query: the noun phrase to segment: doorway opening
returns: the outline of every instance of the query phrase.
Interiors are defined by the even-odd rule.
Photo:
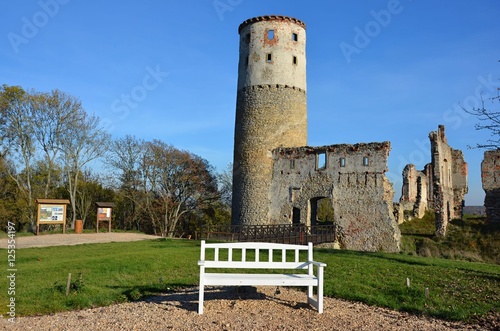
[[[316,225],[322,225],[333,224],[334,218],[334,209],[332,199],[327,197],[316,197],[309,200],[310,212],[308,223],[313,226]]]

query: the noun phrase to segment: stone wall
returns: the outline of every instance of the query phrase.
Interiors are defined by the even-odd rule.
[[[385,175],[390,147],[389,141],[381,143],[357,144],[345,144],[314,147],[278,148],[273,151],[273,176],[269,194],[270,206],[270,217],[272,222],[280,224],[295,223],[314,225],[316,221],[316,204],[319,199],[327,198],[332,201],[334,212],[334,222],[342,228],[340,247],[348,249],[370,251],[383,251],[394,252],[399,251],[400,233],[392,212],[393,187]]]
[[[403,176],[402,195],[400,199],[400,205],[403,210],[408,212],[403,216],[407,219],[410,219],[414,217],[421,218],[424,216],[426,210],[428,210],[428,194],[429,178],[424,171],[418,171],[413,164],[408,164],[403,171]],[[399,219],[400,223],[404,220]]]
[[[438,131],[431,132],[429,136],[431,143],[432,169],[433,173],[432,182],[433,187],[434,207],[436,215],[436,235],[441,236],[445,236],[448,223],[451,219],[462,217],[462,213],[464,202],[464,197],[468,190],[467,183],[467,164],[464,160],[463,153],[450,147],[447,142],[445,134],[445,129],[443,125],[438,125]]]
[[[305,24],[299,20],[284,16],[261,16],[243,22],[239,28],[240,41],[238,73],[238,90],[245,87],[260,85],[274,85],[278,84],[292,86],[306,91],[306,33]]]
[[[233,172],[232,224],[256,225],[269,223],[269,191],[272,175],[272,149],[282,146],[294,147],[307,145],[306,56],[305,50],[306,40],[305,24],[299,20],[284,16],[260,16],[245,21],[239,26],[240,41],[234,151]]]
[[[485,197],[484,204],[487,217],[490,222],[500,222],[500,149],[487,151],[484,154],[484,158],[481,164],[482,182],[482,186],[485,192]]]
[[[280,146],[302,146],[307,144],[307,117],[306,94],[301,90],[283,86],[271,86],[266,85],[250,87],[240,90],[238,94],[235,133],[233,173],[232,225],[242,224],[246,225],[269,224],[269,191],[272,175],[272,161],[271,150]]]
[[[427,210],[434,210],[436,215],[436,234],[439,236],[445,236],[448,222],[452,219],[462,217],[464,201],[464,197],[468,190],[467,181],[468,169],[462,151],[453,149],[449,146],[445,134],[445,129],[443,125],[439,125],[437,131],[433,131],[429,135],[431,146],[431,163],[427,164],[423,170],[418,172],[412,164],[406,166],[403,172],[403,182],[402,193],[399,206],[405,213],[405,219],[411,219],[411,217],[422,217]]]

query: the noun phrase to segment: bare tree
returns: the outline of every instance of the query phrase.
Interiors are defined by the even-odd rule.
[[[214,200],[217,195],[217,187],[216,180],[207,161],[188,152],[179,150],[159,140],[154,140],[147,143],[143,160],[141,175],[141,195],[142,199],[141,208],[148,216],[152,223],[155,232],[159,231],[162,235],[173,236],[177,225],[182,216],[188,212],[200,208],[203,204]]]
[[[492,138],[488,139],[486,143],[477,143],[475,148],[494,149],[500,148],[500,107],[499,109],[500,101],[500,92],[496,96],[488,97],[485,101],[481,95],[481,107],[479,108],[466,109],[465,106],[461,108],[468,113],[475,116],[479,121],[479,123],[475,125],[476,130],[485,130],[490,131]],[[500,91],[499,87],[496,91]]]
[[[32,168],[35,161],[35,140],[34,133],[29,116],[29,94],[20,87],[3,85],[0,89],[0,107],[3,117],[2,121],[3,131],[2,135],[3,151],[3,156],[9,156],[11,161],[11,166],[7,167],[9,174],[16,184],[22,197],[26,201],[25,217],[33,230],[35,227],[34,195],[32,183]]]
[[[226,169],[218,174],[217,177],[219,185],[219,192],[221,199],[222,203],[230,208],[232,204],[232,181],[233,177],[232,175],[233,167],[232,163],[229,163]]]
[[[17,184],[27,205],[26,210],[30,225],[34,229],[34,200],[39,197],[48,198],[54,176],[54,172],[58,167],[55,161],[62,145],[61,139],[68,137],[69,130],[77,123],[81,105],[80,101],[56,89],[50,93],[41,93],[34,91],[25,91],[21,87],[3,85],[0,91],[0,107],[2,115],[0,140],[3,144],[3,155],[8,157],[13,165],[11,175]]]
[[[142,166],[144,158],[145,148],[145,142],[133,136],[128,135],[123,138],[115,139],[111,144],[105,162],[114,170],[118,170],[119,173],[116,180],[115,188],[125,201],[122,211],[122,221],[127,223],[134,224],[137,229],[140,229],[140,222],[138,216],[139,207],[141,198],[140,190]]]
[[[497,96],[489,99],[492,105],[491,107],[487,108],[484,100],[481,100],[481,107],[477,108],[469,109],[463,108],[466,112],[475,116],[479,121],[479,123],[475,125],[476,130],[485,130],[490,131],[492,138],[488,139],[486,143],[477,143],[475,147],[476,148],[495,149],[500,148],[500,109],[494,109],[495,103],[499,101],[499,96]]]
[[[100,127],[100,121],[98,117],[88,114],[80,107],[74,121],[65,131],[64,137],[61,138],[61,154],[60,158],[62,162],[70,197],[72,212],[71,228],[74,228],[74,223],[76,219],[76,198],[78,187],[79,177],[84,167],[90,162],[102,156],[106,153],[111,136]]]
[[[81,102],[77,99],[65,93],[58,90],[54,90],[50,93],[34,93],[30,96],[29,109],[30,112],[28,117],[34,136],[42,150],[47,167],[47,174],[43,196],[47,199],[51,183],[51,179],[55,164],[56,158],[61,148],[62,143],[61,139],[65,138],[72,125],[77,122],[78,112],[81,108]]]
[[[55,176],[60,174],[56,171],[63,168],[71,200],[73,214],[72,227],[76,216],[76,208],[75,203],[79,176],[84,166],[104,153],[109,139],[107,134],[99,126],[99,119],[94,116],[89,116],[83,109],[79,100],[67,94],[57,90],[47,93],[41,93],[34,91],[25,91],[21,87],[3,85],[0,89],[0,141],[2,149],[1,155],[10,166],[6,168],[10,171],[10,175],[17,185],[22,197],[26,202],[25,214],[33,230],[35,226],[35,211],[34,200],[38,197],[47,198],[54,180],[59,181]],[[63,166],[59,167],[55,160],[62,161]]]
[[[87,217],[90,213],[94,203],[96,202],[96,189],[95,189],[98,184],[97,178],[94,177],[89,169],[85,169],[87,170],[82,171],[81,182],[77,190],[76,201],[76,209],[82,221],[82,224],[84,227]]]

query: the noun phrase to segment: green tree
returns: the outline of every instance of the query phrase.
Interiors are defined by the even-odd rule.
[[[81,173],[81,179],[78,188],[76,198],[76,211],[78,219],[81,219],[84,227],[90,220],[91,224],[97,218],[95,202],[101,201],[104,202],[112,202],[114,199],[114,191],[108,188],[104,188],[102,184],[102,180],[100,175],[96,173],[92,173],[88,168]]]
[[[8,169],[9,166],[4,158],[0,155],[0,225],[3,231],[7,228],[8,221],[9,222],[15,223],[18,231],[22,229],[24,225],[19,216],[22,212],[23,208],[22,201],[19,197],[19,189],[16,183],[10,175],[14,171]]]
[[[324,198],[317,201],[317,217],[318,221],[325,222],[333,222],[334,218],[334,211],[332,203],[331,198]]]

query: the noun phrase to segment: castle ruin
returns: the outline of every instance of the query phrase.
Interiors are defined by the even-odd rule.
[[[386,177],[388,155],[391,148],[389,142],[378,143],[342,144],[317,147],[300,147],[278,148],[273,151],[273,178],[270,190],[271,199],[269,213],[271,219],[281,224],[291,223],[313,225],[317,223],[318,201],[325,198],[331,201],[333,208],[333,220],[341,229],[339,247],[356,250],[371,251],[399,251],[400,232],[392,213],[392,200],[394,193],[392,185]]]
[[[431,163],[426,164],[423,171],[416,170],[413,164],[407,165],[403,171],[403,179],[402,194],[400,199],[398,223],[413,217],[421,218],[427,210],[434,210],[436,217],[436,235],[445,236],[448,223],[451,219],[462,217],[464,202],[464,197],[468,190],[467,181],[468,169],[462,152],[452,148],[448,145],[444,125],[439,125],[437,131],[433,131],[429,135],[431,147]]]
[[[482,184],[485,194],[484,207],[485,205],[487,219],[491,222],[500,222],[500,149],[495,150],[485,151],[483,160],[481,164]]]
[[[314,225],[317,217],[317,202],[324,198],[330,200],[334,210],[334,221],[342,230],[340,246],[347,249],[394,252],[399,251],[400,233],[392,211],[393,188],[385,175],[390,147],[390,142],[359,144],[344,144],[315,147],[307,146],[306,28],[302,21],[287,16],[260,16],[245,21],[239,26],[240,42],[233,169],[232,225],[285,224],[297,224]]]

